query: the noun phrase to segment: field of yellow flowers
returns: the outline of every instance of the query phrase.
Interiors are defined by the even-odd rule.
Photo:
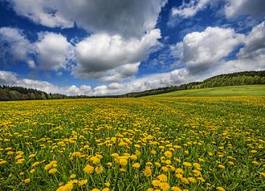
[[[0,102],[0,191],[14,190],[57,191],[85,190],[100,191],[118,190],[123,191],[137,190],[152,191],[170,191],[215,190],[219,191],[228,190],[265,190],[265,97],[154,97],[141,98],[57,100],[4,102]]]

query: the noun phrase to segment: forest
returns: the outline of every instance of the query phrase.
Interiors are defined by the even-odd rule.
[[[251,85],[261,84],[265,84],[265,71],[248,71],[246,72],[240,72],[236,73],[224,74],[212,77],[200,82],[193,82],[176,86],[165,87],[156,89],[148,90],[141,92],[133,92],[121,95],[101,96],[88,96],[84,95],[74,96],[69,96],[60,94],[56,94],[48,93],[43,91],[21,87],[13,87],[4,85],[0,86],[0,101],[21,100],[38,100],[55,99],[76,98],[80,98],[113,97],[139,97],[164,93],[181,90],[194,89],[206,88],[228,86]]]

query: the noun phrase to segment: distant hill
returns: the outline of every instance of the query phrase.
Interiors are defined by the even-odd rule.
[[[235,73],[223,74],[212,77],[200,82],[193,82],[176,86],[172,86],[168,87],[149,90],[144,91],[140,92],[135,92],[122,95],[124,97],[139,97],[164,93],[181,90],[193,89],[208,88],[215,87],[230,86],[251,85],[261,84],[265,84],[265,71],[248,71],[246,72],[239,72]]]
[[[181,90],[196,89],[217,87],[228,86],[252,85],[261,84],[265,84],[265,71],[250,71],[246,72],[240,72],[236,73],[224,74],[212,77],[209,78],[201,82],[195,82],[184,84],[177,86],[173,86],[143,91],[141,92],[136,92],[128,93],[123,95],[105,96],[69,96],[58,94],[49,94],[45,92],[37,90],[20,87],[0,86],[0,101],[15,100],[24,100],[47,99],[53,99],[76,98],[95,98],[99,97],[101,98],[108,97],[112,97],[116,98],[121,97],[140,97],[144,96],[160,94],[175,91]]]
[[[174,91],[166,93],[154,95],[151,96],[158,97],[187,97],[208,96],[206,97],[215,96],[265,96],[265,85],[257,84],[259,85],[250,85],[230,86],[215,87],[207,88],[202,88]]]
[[[18,100],[34,100],[53,99],[57,99],[66,98],[67,96],[59,94],[49,94],[45,92],[33,89],[31,89],[20,87],[1,86],[0,87],[0,99],[1,101]]]

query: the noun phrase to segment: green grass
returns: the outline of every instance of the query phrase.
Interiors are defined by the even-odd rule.
[[[115,99],[111,98],[101,99],[79,99],[24,101],[0,102],[0,191],[32,191],[126,191],[150,191],[158,190],[169,191],[180,190],[199,191],[239,191],[243,190],[260,191],[265,191],[265,96],[216,96],[206,97],[186,96],[178,97],[172,93],[161,96]],[[257,90],[259,86],[248,86],[244,89]],[[87,167],[92,167],[94,171],[89,171]]]
[[[208,88],[198,89],[184,90],[167,93],[158,95],[156,96],[265,96],[265,85],[245,85],[243,86],[232,86],[220,87]]]

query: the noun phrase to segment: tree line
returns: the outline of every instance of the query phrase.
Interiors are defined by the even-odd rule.
[[[136,92],[125,94],[124,93],[123,97],[139,97],[164,93],[181,90],[195,89],[204,88],[218,87],[227,86],[231,86],[250,85],[261,84],[265,84],[265,71],[248,71],[244,72],[239,72],[235,73],[223,74],[212,77],[200,82],[193,82],[177,86],[173,86],[155,89],[143,91],[141,92]]]
[[[265,84],[265,71],[248,71],[246,72],[240,72],[220,75],[209,78],[201,82],[193,82],[177,86],[173,86],[155,89],[138,92],[133,92],[122,95],[104,96],[88,96],[84,95],[74,96],[68,96],[60,94],[55,94],[47,93],[43,91],[21,87],[17,87],[7,86],[4,85],[0,86],[0,101],[19,100],[39,100],[54,99],[77,98],[94,98],[98,97],[102,98],[107,97],[112,97],[116,98],[121,97],[139,97],[164,93],[181,90],[216,87],[227,86],[251,85],[260,84]]]
[[[67,96],[59,94],[54,94],[48,93],[34,89],[32,89],[21,87],[15,87],[2,85],[1,87],[0,85],[0,99],[1,101],[20,100],[36,100],[55,99],[59,99],[66,98]]]

